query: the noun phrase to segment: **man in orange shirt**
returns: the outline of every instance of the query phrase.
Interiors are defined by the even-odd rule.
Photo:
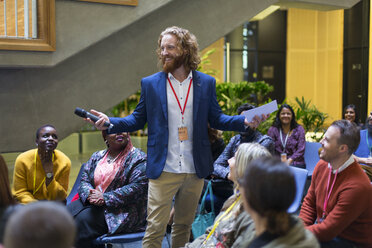
[[[300,216],[304,223],[307,229],[313,232],[321,243],[323,247],[372,247],[372,186],[368,178],[361,168],[359,164],[354,160],[353,153],[359,145],[360,137],[358,129],[356,125],[346,120],[340,120],[332,123],[321,142],[323,148],[320,154],[321,159],[318,163],[313,173],[311,185],[302,205]]]

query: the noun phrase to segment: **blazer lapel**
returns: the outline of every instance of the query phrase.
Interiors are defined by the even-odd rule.
[[[165,120],[168,121],[167,110],[167,94],[166,90],[167,80],[167,74],[163,72],[164,73],[161,73],[160,79],[158,83],[159,87],[159,94],[161,105],[163,112]]]
[[[200,78],[196,72],[197,71],[193,71],[193,92],[194,90],[193,99],[193,121],[195,122],[197,115],[199,107],[199,105],[201,94],[201,82]],[[195,127],[195,123],[194,122],[194,125]]]

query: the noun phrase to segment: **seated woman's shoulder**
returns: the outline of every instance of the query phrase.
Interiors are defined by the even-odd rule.
[[[135,155],[136,156],[139,158],[141,158],[145,160],[147,159],[147,154],[140,149],[135,147],[133,147],[133,151],[132,151]]]
[[[54,151],[57,157],[60,159],[68,162],[71,163],[71,160],[70,159],[66,154],[59,150],[55,149]]]
[[[297,129],[301,130],[301,131],[305,132],[305,130],[303,126],[299,124],[298,123]]]

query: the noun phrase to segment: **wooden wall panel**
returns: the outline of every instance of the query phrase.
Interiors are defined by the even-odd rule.
[[[342,100],[343,46],[343,10],[331,11],[318,11],[310,10],[288,9],[287,55],[287,65],[286,96],[289,101],[293,101],[295,97],[300,97],[304,96],[306,100],[311,100],[320,110],[330,114],[329,122],[339,118],[342,111]]]

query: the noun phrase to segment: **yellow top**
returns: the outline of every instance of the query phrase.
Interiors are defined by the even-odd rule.
[[[37,149],[32,149],[21,154],[16,158],[13,179],[13,185],[12,192],[13,194],[19,202],[25,204],[39,200],[64,200],[67,196],[69,177],[71,162],[69,158],[63,153],[57,150],[54,151],[53,166],[53,179],[47,187],[45,184],[45,173],[41,163],[40,158],[37,152]],[[35,160],[35,154],[37,155]],[[35,161],[36,163],[36,169],[35,166]]]

